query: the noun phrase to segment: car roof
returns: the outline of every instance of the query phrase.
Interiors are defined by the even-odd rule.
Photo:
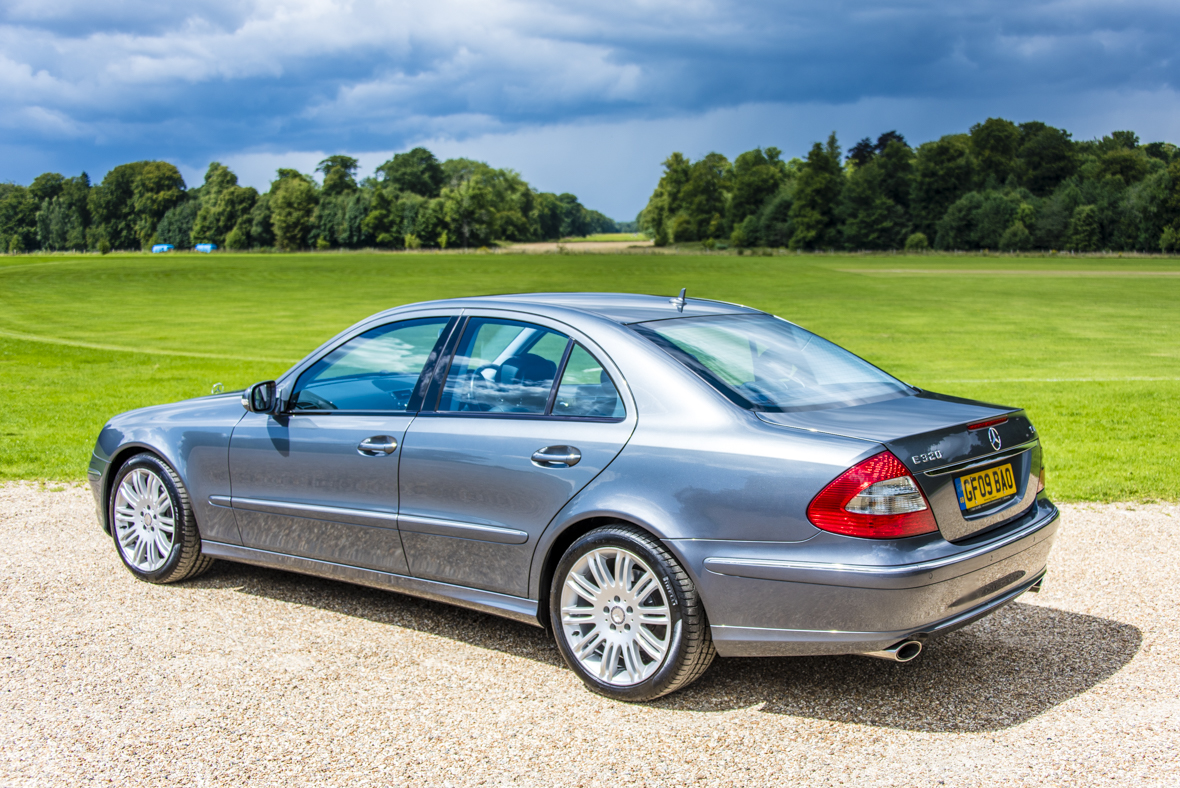
[[[496,295],[451,299],[441,303],[467,308],[488,307],[546,307],[573,310],[591,314],[623,324],[684,317],[729,314],[761,314],[760,310],[732,303],[687,297],[681,308],[677,297],[616,293],[526,293]]]

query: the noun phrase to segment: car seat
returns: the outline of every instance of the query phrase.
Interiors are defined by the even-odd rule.
[[[543,412],[557,371],[554,362],[532,353],[525,353],[508,358],[501,365],[495,382],[499,383],[502,406],[494,409],[510,412]]]

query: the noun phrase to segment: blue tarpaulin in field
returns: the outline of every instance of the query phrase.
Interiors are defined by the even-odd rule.
[[[170,244],[156,244],[151,249],[152,253],[156,253],[169,252],[174,250],[174,246]]]
[[[194,247],[196,252],[210,253],[216,249],[218,245],[210,243],[204,243],[202,244],[198,244]]]

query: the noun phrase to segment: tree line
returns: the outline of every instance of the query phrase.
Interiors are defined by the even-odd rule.
[[[1093,141],[1075,141],[1069,132],[1036,121],[1019,124],[993,117],[967,131],[912,147],[895,130],[857,142],[844,156],[834,131],[825,144],[815,143],[805,159],[784,160],[777,147],[742,152],[733,162],[713,152],[695,162],[675,152],[663,164],[664,172],[638,222],[658,245],[701,241],[706,247],[783,247],[795,250],[1038,250],[1180,252],[1180,148],[1164,141],[1142,144],[1132,131],[1118,131]]]
[[[462,158],[439,161],[428,149],[418,148],[397,155],[377,168],[376,175],[357,181],[357,159],[335,154],[318,163],[322,181],[292,169],[279,169],[267,192],[240,185],[234,172],[216,161],[209,165],[202,185],[188,190],[177,167],[164,161],[142,161],[116,166],[95,186],[85,172],[75,178],[45,172],[28,185],[0,184],[0,252],[75,250],[111,251],[149,248],[155,244],[170,244],[179,249],[206,242],[230,249],[278,248],[283,250],[381,247],[393,249],[479,247],[498,241],[539,241],[618,231],[617,224],[602,214],[584,207],[573,194],[538,192],[513,171]]]

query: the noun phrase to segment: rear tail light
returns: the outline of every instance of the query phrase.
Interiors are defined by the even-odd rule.
[[[826,486],[811,502],[807,511],[808,519],[817,527],[826,531],[863,538],[903,538],[937,531],[937,525],[924,496],[911,473],[892,453],[886,451],[862,461],[846,471]]]

